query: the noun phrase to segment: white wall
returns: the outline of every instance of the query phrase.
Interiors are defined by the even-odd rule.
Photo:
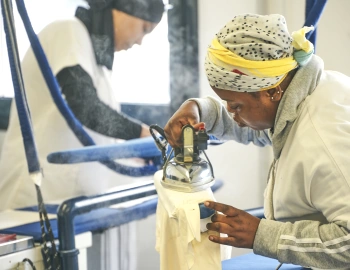
[[[350,9],[350,1],[346,0],[329,0],[326,5],[323,13],[320,19],[317,31],[316,50],[316,54],[323,58],[325,65],[325,69],[336,70],[350,76],[350,68],[349,64],[350,58],[349,44],[350,40],[350,18],[348,12]],[[305,0],[282,1],[278,0],[268,0],[265,12],[270,13],[279,13],[285,16],[288,24],[288,28],[290,32],[297,30],[301,27],[304,22],[304,12]]]

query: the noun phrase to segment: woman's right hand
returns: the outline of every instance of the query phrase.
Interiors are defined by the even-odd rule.
[[[164,131],[167,138],[168,143],[173,147],[177,147],[182,145],[181,136],[182,131],[182,127],[188,124],[192,125],[196,131],[201,127],[204,127],[204,123],[200,122],[200,114],[198,106],[195,101],[185,101],[169,120],[165,126]]]

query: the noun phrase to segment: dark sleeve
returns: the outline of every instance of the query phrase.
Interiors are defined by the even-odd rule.
[[[97,132],[107,136],[128,140],[129,139],[139,138],[141,131],[141,125],[142,123],[123,114],[111,108],[99,99],[91,78],[83,69],[80,65],[65,68],[58,73],[56,77],[67,102],[72,111],[78,120],[85,126]]]

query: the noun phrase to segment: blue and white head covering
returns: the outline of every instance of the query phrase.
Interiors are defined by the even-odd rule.
[[[162,0],[85,0],[89,4],[89,8],[82,7],[78,7],[76,11],[75,16],[81,20],[85,25],[89,32],[94,49],[96,58],[98,64],[106,66],[108,69],[112,69],[114,58],[114,43],[119,41],[114,40],[112,9],[116,9],[135,17],[154,23],[159,23],[165,11],[165,6]]]

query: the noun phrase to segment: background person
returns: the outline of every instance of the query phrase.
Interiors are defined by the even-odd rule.
[[[322,59],[313,54],[313,45],[303,37],[310,28],[304,28],[290,35],[284,17],[276,14],[264,16],[253,14],[243,14],[235,17],[218,32],[208,49],[205,65],[206,74],[211,87],[224,103],[216,98],[210,97],[187,100],[172,117],[164,128],[170,145],[179,145],[182,125],[190,124],[197,128],[204,122],[208,132],[224,140],[231,139],[244,144],[253,143],[258,146],[272,145],[274,156],[265,193],[264,211],[266,219],[261,220],[231,206],[208,201],[207,206],[223,213],[215,215],[207,226],[208,229],[228,234],[228,238],[209,237],[212,241],[237,247],[250,248],[257,254],[277,259],[283,263],[292,263],[313,268],[332,269],[348,269],[350,260],[349,246],[350,242],[349,228],[350,214],[350,169],[347,154],[350,149],[350,78],[337,72],[324,70]]]
[[[117,91],[133,91],[131,81],[128,89],[112,89],[111,78],[114,56],[114,52],[131,48],[135,44],[141,44],[144,36],[152,32],[161,19],[164,12],[163,0],[117,0],[97,1],[89,0],[89,8],[78,7],[74,18],[55,21],[44,28],[38,35],[53,72],[61,87],[62,93],[73,113],[98,145],[113,144],[118,139],[127,140],[151,135],[146,125],[121,113],[116,95]],[[56,107],[49,92],[31,47],[24,56],[22,63],[24,82],[31,114],[35,139],[44,176],[42,191],[45,202],[59,202],[68,198],[103,192],[112,187],[141,180],[116,173],[98,162],[77,164],[61,165],[49,164],[46,159],[47,155],[53,152],[79,148],[82,146]],[[2,150],[0,164],[0,210],[37,205],[34,185],[29,177],[17,112],[13,102],[9,124]],[[123,245],[122,251],[116,251],[108,248],[108,242],[116,241],[117,232],[113,231],[108,232],[106,248],[114,252],[99,269],[130,269],[135,268],[136,260],[133,247],[136,239],[132,224],[120,227],[121,238],[117,242]],[[135,79],[138,71],[136,63],[135,70]]]
[[[90,8],[78,7],[75,18],[55,21],[44,28],[38,35],[53,72],[57,77],[63,95],[72,111],[98,145],[115,143],[117,139],[127,140],[151,135],[146,125],[121,113],[115,93],[127,89],[112,89],[111,77],[115,51],[128,49],[135,44],[141,44],[143,37],[152,31],[160,20],[164,11],[164,6],[162,0],[109,0],[102,4],[91,4]],[[95,194],[120,183],[128,183],[131,177],[119,175],[97,162],[86,164],[62,165],[49,164],[46,160],[48,153],[83,147],[70,129],[54,103],[43,78],[32,50],[30,47],[23,58],[22,65],[24,79],[40,160],[45,176],[43,187],[44,200],[58,200],[86,194]],[[36,204],[35,191],[28,175],[23,146],[15,104],[11,109],[10,122],[4,143],[0,165],[1,178],[0,185],[0,193],[1,209],[22,207]]]

